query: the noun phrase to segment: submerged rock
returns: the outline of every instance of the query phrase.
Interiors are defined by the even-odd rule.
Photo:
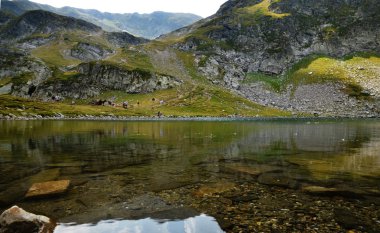
[[[194,193],[195,196],[203,197],[206,196],[210,196],[228,191],[232,189],[236,186],[234,183],[228,182],[222,182],[213,184],[207,185],[205,185],[201,187],[196,191]]]
[[[45,216],[32,214],[22,209],[17,206],[14,206],[9,209],[3,212],[0,216],[0,233],[53,233],[56,223],[49,218]]]
[[[271,186],[277,186],[282,187],[295,189],[296,188],[300,185],[299,184],[297,181],[290,178],[286,176],[282,173],[264,173],[258,177],[258,182],[261,184],[263,184]]]
[[[60,194],[66,192],[70,184],[70,180],[63,180],[59,181],[52,181],[41,183],[34,183],[28,191],[25,197],[36,197],[53,195]]]

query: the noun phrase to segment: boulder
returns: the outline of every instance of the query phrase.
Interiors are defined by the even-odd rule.
[[[0,216],[0,233],[21,233],[25,232],[30,233],[53,233],[56,223],[49,218],[45,216],[32,214],[22,209],[17,206],[14,206],[9,209],[4,211]]]
[[[61,180],[59,181],[52,181],[40,183],[36,183],[31,186],[27,193],[25,197],[29,198],[34,197],[48,196],[53,195],[60,194],[66,192],[69,187],[71,181],[67,180]]]

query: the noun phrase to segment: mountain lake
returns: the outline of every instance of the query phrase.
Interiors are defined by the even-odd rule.
[[[348,232],[380,232],[380,121],[373,119],[293,119],[243,120],[212,119],[203,121],[195,120],[100,121],[68,120],[0,121],[0,210],[3,211],[13,205],[17,205],[30,212],[47,216],[59,222],[55,232],[170,232],[212,233],[217,232]],[[70,185],[67,191],[58,195],[26,199],[25,194],[34,183],[69,179]]]

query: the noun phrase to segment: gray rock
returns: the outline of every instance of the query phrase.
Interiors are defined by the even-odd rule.
[[[44,99],[50,99],[58,93],[63,97],[78,98],[90,98],[99,95],[102,91],[113,90],[123,91],[129,93],[148,93],[158,90],[169,89],[179,85],[183,82],[172,76],[155,73],[149,71],[138,69],[129,69],[102,62],[91,62],[89,63],[83,63],[77,67],[77,69],[79,76],[69,82],[57,82],[53,84],[49,84],[41,85],[37,91],[36,97],[37,96]]]
[[[105,58],[114,52],[111,49],[105,48],[99,45],[92,44],[80,42],[70,50],[70,56],[71,56],[78,59],[82,61],[89,61],[100,60]]]

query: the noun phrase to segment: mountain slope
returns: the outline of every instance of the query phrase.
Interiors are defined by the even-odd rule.
[[[31,10],[43,10],[88,21],[101,27],[107,31],[126,31],[134,35],[152,39],[159,36],[190,24],[202,18],[193,14],[178,13],[156,12],[149,14],[140,14],[136,13],[130,14],[121,14],[105,13],[95,10],[88,10],[69,7],[56,8],[46,5],[23,0],[13,1],[5,0],[7,1],[2,1],[2,9],[16,15],[20,15]]]
[[[194,54],[198,72],[211,81],[237,91],[244,96],[262,104],[294,111],[301,111],[325,115],[334,115],[334,111],[340,103],[349,101],[353,103],[337,110],[344,115],[354,115],[358,112],[352,111],[357,106],[359,112],[371,112],[378,115],[376,104],[370,103],[368,107],[360,104],[363,97],[372,99],[380,97],[378,87],[365,85],[362,83],[376,83],[379,64],[376,59],[369,59],[380,53],[380,6],[377,0],[358,1],[354,0],[321,1],[303,0],[230,0],[224,4],[216,14],[193,25],[176,31],[160,38],[160,42],[168,44],[186,52]],[[339,59],[348,59],[352,56],[356,58],[351,61],[363,61],[367,65],[351,62],[345,63],[348,70],[363,70],[357,74],[333,71],[342,69],[339,65]],[[331,67],[328,69],[316,69],[316,64]],[[328,106],[324,101],[326,96],[330,97]],[[325,90],[314,96],[319,90]],[[270,84],[277,86],[274,90]],[[322,63],[331,60],[335,62]]]

